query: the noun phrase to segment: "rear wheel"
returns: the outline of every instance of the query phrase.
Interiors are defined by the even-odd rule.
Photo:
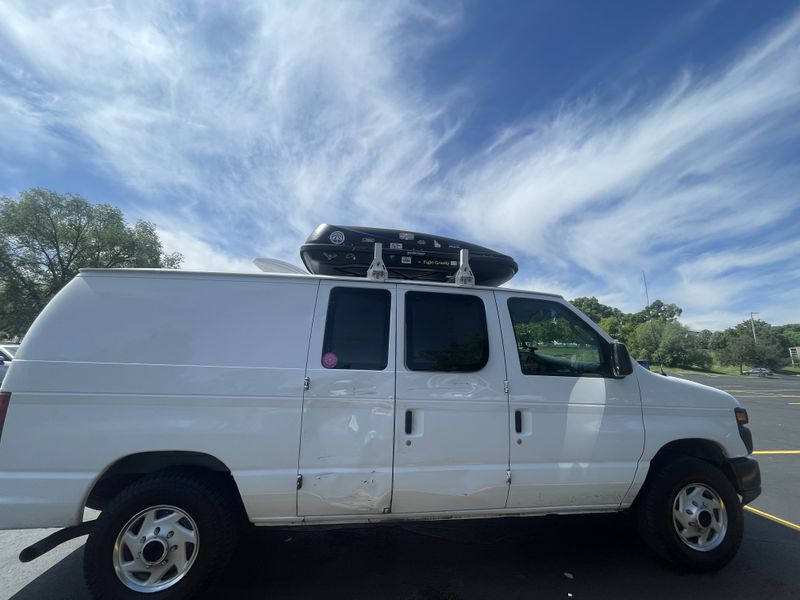
[[[95,598],[171,600],[191,597],[200,586],[206,584],[224,570],[234,550],[239,531],[239,521],[226,486],[220,485],[219,481],[182,473],[164,473],[145,477],[128,487],[106,506],[86,544],[84,555],[84,571],[87,585]]]
[[[740,546],[743,533],[743,517],[738,495],[727,477],[717,467],[699,459],[684,457],[671,462],[655,473],[637,504],[637,520],[640,533],[644,540],[657,554],[682,567],[695,571],[713,571],[721,568],[731,561]]]

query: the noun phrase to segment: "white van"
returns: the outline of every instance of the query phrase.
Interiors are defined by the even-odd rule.
[[[742,537],[742,506],[760,494],[760,475],[744,410],[723,391],[652,373],[631,361],[625,349],[559,296],[493,287],[286,274],[229,274],[152,270],[84,270],[51,301],[28,332],[1,387],[0,406],[0,528],[66,528],[22,552],[21,560],[30,560],[65,540],[89,532],[84,561],[87,584],[97,598],[187,597],[224,569],[243,522],[274,526],[624,511],[634,508],[644,538],[658,554],[691,570],[719,569],[735,555]],[[96,521],[81,523],[85,507],[102,510]]]

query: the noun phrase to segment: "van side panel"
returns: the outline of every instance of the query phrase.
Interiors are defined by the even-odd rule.
[[[159,273],[141,274],[81,273],[51,302],[30,330],[2,387],[13,395],[0,444],[0,528],[67,526],[80,520],[83,504],[92,484],[112,463],[131,453],[166,450],[202,452],[218,458],[231,470],[251,519],[294,518],[298,448],[304,371],[317,286],[316,280]]]

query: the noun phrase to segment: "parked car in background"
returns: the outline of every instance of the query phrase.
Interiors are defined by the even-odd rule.
[[[16,343],[4,342],[0,342],[0,357],[2,357],[6,360],[12,360],[16,352],[20,345]]]
[[[744,371],[743,375],[751,375],[763,377],[772,375],[772,373],[769,369],[765,368],[753,368],[747,371]]]
[[[8,369],[8,364],[13,358],[16,351],[19,346],[18,344],[8,343],[2,343],[0,346],[0,381],[1,383]]]

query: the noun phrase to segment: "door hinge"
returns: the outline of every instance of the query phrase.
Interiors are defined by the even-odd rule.
[[[298,490],[302,488],[303,477],[302,474],[298,474],[297,476],[296,485]]]
[[[308,391],[310,387],[310,379],[307,375],[304,379],[303,389],[304,391]]]
[[[512,478],[511,474],[511,470],[506,470],[506,483],[509,484],[511,483]]]
[[[504,393],[508,394],[509,392],[509,384],[508,380],[505,380],[504,383]]]

